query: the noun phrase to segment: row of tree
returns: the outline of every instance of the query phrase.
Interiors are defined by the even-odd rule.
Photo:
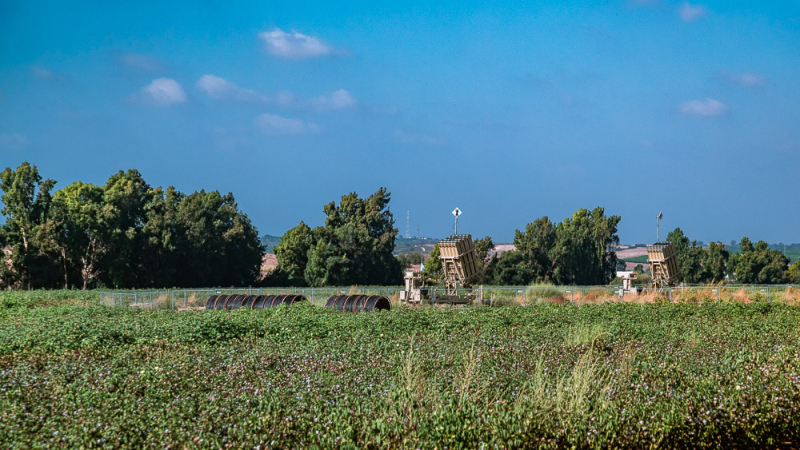
[[[754,244],[745,236],[739,243],[739,252],[731,253],[722,242],[712,242],[706,247],[696,241],[690,241],[679,227],[668,234],[667,241],[675,245],[680,272],[680,281],[687,283],[718,283],[726,279],[745,284],[775,284],[800,283],[800,260],[789,268],[789,259],[781,251],[773,249],[763,240]]]
[[[90,288],[104,286],[122,288],[219,286],[224,285],[249,285],[258,281],[264,249],[259,240],[257,231],[248,218],[238,207],[232,194],[201,191],[186,195],[173,188],[151,187],[135,169],[115,174],[102,186],[77,181],[55,192],[56,180],[42,179],[36,166],[24,163],[15,170],[8,168],[0,174],[0,187],[5,223],[0,229],[0,246],[5,254],[0,269],[0,286],[19,289],[69,287]]]
[[[509,285],[527,285],[533,283],[543,283],[579,285],[604,285],[614,278],[617,259],[610,246],[619,244],[617,228],[621,216],[606,216],[603,208],[598,207],[592,210],[582,209],[560,223],[551,222],[546,215],[527,225],[524,230],[516,230],[514,240],[515,250],[503,252],[501,256],[489,255],[494,246],[490,237],[474,240],[477,255],[483,266],[483,271],[471,280],[472,284]],[[425,264],[424,277],[431,281],[441,278],[441,265],[438,259],[438,249],[436,246]]]
[[[293,286],[401,285],[403,267],[419,261],[419,255],[393,256],[398,231],[389,208],[390,194],[384,187],[363,200],[354,192],[324,206],[325,224],[313,229],[303,222],[288,231],[274,248],[279,266],[263,280],[259,271],[265,248],[248,217],[239,209],[232,194],[201,191],[186,195],[173,188],[150,187],[136,170],[114,173],[102,187],[77,181],[54,193],[55,180],[42,179],[36,167],[26,163],[14,170],[8,168],[0,174],[0,186],[5,222],[0,228],[0,248],[4,253],[0,267],[0,288],[102,287],[129,288],[252,285]],[[558,224],[543,216],[514,233],[515,250],[496,255],[491,237],[473,240],[482,270],[469,281],[473,284],[512,285],[547,283],[566,285],[603,285],[613,280],[618,260],[611,247],[620,243],[617,231],[620,216],[606,216],[603,207],[591,210],[581,209]],[[777,283],[800,282],[800,263],[788,268],[788,258],[762,241],[755,244],[743,237],[739,253],[730,253],[722,243],[712,242],[708,247],[688,239],[678,227],[666,238],[676,246],[683,283],[715,283],[729,277],[741,283]],[[431,283],[438,283],[443,276],[437,245],[426,261],[423,276]]]

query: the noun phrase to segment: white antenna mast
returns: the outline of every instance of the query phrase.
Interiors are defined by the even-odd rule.
[[[663,217],[663,215],[661,211],[658,216],[657,214],[657,242],[660,242],[660,221]]]
[[[452,213],[455,217],[455,223],[454,230],[455,230],[454,234],[458,235],[457,230],[457,226],[458,218],[461,214],[462,213],[460,209],[457,206],[453,211]]]

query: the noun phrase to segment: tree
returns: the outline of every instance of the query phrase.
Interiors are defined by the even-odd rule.
[[[778,250],[771,250],[766,242],[758,241],[754,246],[748,238],[744,237],[740,242],[740,253],[731,255],[729,266],[737,282],[747,284],[779,284],[786,283],[790,276],[788,265],[789,259]]]
[[[153,191],[137,170],[131,169],[126,172],[121,171],[111,176],[103,187],[103,201],[113,209],[113,218],[110,224],[111,233],[108,238],[108,249],[102,262],[104,283],[120,288],[146,287],[146,266],[143,259],[149,247],[143,231],[146,224],[145,206],[153,200]]]
[[[621,218],[617,216],[606,216],[603,208],[598,207],[591,211],[582,208],[559,225],[556,230],[556,242],[551,253],[551,258],[553,269],[552,277],[554,282],[558,284],[571,284],[584,285],[605,284],[615,277],[616,254],[610,249],[612,245],[618,245],[617,226]]]
[[[516,251],[506,252],[493,263],[492,269],[496,284],[527,284],[531,282],[548,282],[558,284],[605,284],[615,276],[617,261],[616,254],[611,250],[611,246],[618,244],[617,226],[621,218],[617,216],[606,216],[603,208],[598,207],[593,210],[581,209],[561,223],[555,224],[544,216],[527,225],[524,231],[516,230],[514,241]]]
[[[686,283],[697,283],[703,280],[702,271],[703,249],[697,245],[697,241],[690,241],[679,227],[668,234],[666,241],[672,243],[675,248],[680,275],[678,281]]]
[[[304,276],[308,260],[308,255],[309,251],[314,245],[314,236],[310,227],[301,221],[300,224],[286,232],[280,239],[279,244],[273,248],[278,261],[278,270],[292,286],[306,285]]]
[[[67,288],[69,277],[68,265],[76,267],[80,278],[81,287],[86,290],[102,270],[99,263],[107,251],[111,232],[110,226],[114,217],[114,209],[103,201],[103,191],[101,187],[76,181],[55,194],[52,206],[52,214],[60,225],[56,240],[64,265],[64,281]]]
[[[712,241],[704,253],[702,265],[703,265],[703,274],[704,282],[718,283],[724,280],[727,272],[727,265],[730,255],[729,251],[727,250],[722,242],[716,242]]]
[[[795,284],[800,284],[800,258],[789,268],[789,282]]]
[[[177,275],[180,285],[189,286],[205,285],[226,286],[243,286],[255,284],[260,277],[260,268],[265,249],[259,240],[257,230],[252,224],[246,214],[239,210],[232,193],[221,195],[218,191],[206,192],[202,190],[186,196],[180,201],[176,213],[176,223],[181,232],[178,257],[182,262]]]
[[[498,259],[489,254],[495,247],[491,237],[486,236],[483,238],[475,238],[473,241],[479,272],[470,277],[467,281],[467,285],[472,285],[485,284],[493,282],[494,276],[494,265]]]
[[[5,285],[28,289],[47,286],[57,278],[58,267],[44,251],[48,246],[46,242],[47,230],[47,220],[52,197],[51,192],[56,182],[50,179],[43,181],[36,166],[25,162],[15,170],[7,167],[0,175],[0,190],[4,191],[0,199],[4,206],[1,212],[7,219],[0,232],[4,246],[8,248],[8,254],[3,256],[4,263],[0,265],[0,279]]]
[[[325,227],[318,227],[313,230],[315,244],[310,251],[307,265],[304,273],[306,282],[311,286],[360,284],[361,285],[389,285],[402,283],[402,269],[398,260],[392,255],[398,231],[394,226],[394,219],[388,208],[390,193],[383,187],[366,199],[359,198],[355,192],[341,197],[338,207],[334,201],[325,206],[323,210],[326,216]]]
[[[421,272],[421,277],[424,282],[431,284],[440,282],[443,276],[443,270],[440,258],[440,252],[438,243],[434,245],[434,246],[428,258],[425,259],[424,264],[424,268]]]

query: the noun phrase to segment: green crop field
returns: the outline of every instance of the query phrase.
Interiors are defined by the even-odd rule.
[[[621,260],[628,262],[641,263],[648,263],[648,259],[647,255],[642,255],[640,256],[633,257],[629,258],[625,258]]]
[[[526,307],[450,309],[396,308],[392,312],[347,314],[306,304],[262,310],[176,312],[80,305],[87,300],[56,292],[53,299],[0,292],[0,444],[4,448],[56,447],[75,448],[512,448],[798,448],[800,441],[800,307],[779,303],[624,304],[572,306],[541,303]]]

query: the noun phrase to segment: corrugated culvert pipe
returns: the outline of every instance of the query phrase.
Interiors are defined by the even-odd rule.
[[[340,311],[344,311],[356,313],[361,312],[372,312],[378,310],[390,310],[391,306],[388,298],[381,296],[355,295],[336,295],[328,298],[324,306],[330,308],[334,308]]]
[[[273,307],[283,305],[291,305],[294,303],[307,300],[303,295],[250,295],[232,294],[230,295],[213,295],[208,298],[206,305],[206,309],[229,310],[242,308],[249,309],[260,309]]]

